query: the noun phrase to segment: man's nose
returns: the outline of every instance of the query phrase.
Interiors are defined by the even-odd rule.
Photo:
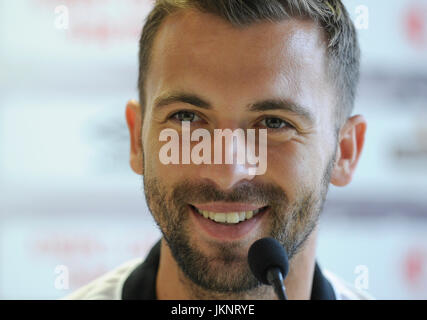
[[[200,171],[200,177],[206,179],[210,180],[217,185],[219,189],[225,190],[233,189],[232,188],[239,183],[244,180],[250,181],[256,176],[249,174],[249,168],[243,164],[238,164],[234,163],[232,164],[217,164],[203,165]]]
[[[246,157],[246,145],[243,133],[243,139],[232,138],[232,143],[225,143],[222,138],[215,141],[215,136],[212,142],[213,150],[212,160],[211,164],[207,164],[203,165],[199,173],[201,178],[208,179],[215,183],[220,188],[223,190],[231,189],[243,180],[251,181],[256,176],[252,173],[251,175],[251,167],[253,171],[254,166],[248,163]]]

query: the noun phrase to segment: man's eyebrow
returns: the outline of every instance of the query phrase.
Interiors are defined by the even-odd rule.
[[[297,103],[290,101],[286,99],[270,99],[251,104],[248,106],[248,110],[257,112],[277,110],[282,111],[286,111],[297,115],[313,123],[315,122],[315,118],[312,112],[307,108]]]
[[[270,99],[250,104],[246,107],[249,111],[258,112],[278,110],[281,111],[286,111],[298,115],[312,123],[315,123],[315,118],[312,112],[307,108],[286,99]],[[172,92],[161,95],[155,99],[154,104],[155,109],[175,103],[186,103],[204,109],[212,109],[212,105],[205,99],[195,94],[186,92]]]
[[[185,103],[190,104],[197,107],[205,109],[210,109],[212,108],[210,103],[204,99],[194,94],[182,92],[173,92],[171,93],[167,93],[160,96],[155,99],[154,104],[154,108],[158,108],[169,105],[175,103]]]

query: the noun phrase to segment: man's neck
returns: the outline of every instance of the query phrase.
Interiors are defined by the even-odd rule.
[[[309,300],[311,297],[315,264],[316,243],[317,237],[317,226],[307,239],[302,249],[294,256],[290,262],[289,272],[284,282],[287,294],[289,300]]]
[[[160,262],[156,282],[156,295],[159,300],[215,299],[277,299],[271,286],[263,286],[248,292],[236,294],[217,294],[200,288],[185,276],[177,264],[171,253],[170,249],[167,245],[163,238],[161,244]],[[303,247],[290,261],[290,270],[284,282],[289,300],[306,300],[310,299],[314,272],[317,231],[317,226],[305,243]]]

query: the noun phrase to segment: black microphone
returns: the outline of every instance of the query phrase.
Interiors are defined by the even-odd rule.
[[[286,251],[280,243],[275,238],[262,238],[253,243],[248,252],[248,261],[250,269],[258,280],[263,283],[268,285],[272,285],[276,294],[280,300],[287,300],[286,291],[283,282],[287,275],[289,270],[289,265]]]

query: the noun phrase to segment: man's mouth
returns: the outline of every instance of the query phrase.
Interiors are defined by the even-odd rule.
[[[259,226],[264,216],[268,213],[270,206],[263,206],[244,203],[213,202],[205,204],[189,204],[189,208],[192,212],[193,221],[197,227],[196,231],[222,242],[225,241],[236,241],[248,236],[252,232]]]
[[[192,205],[190,205],[193,209],[197,213],[207,219],[209,219],[215,222],[223,224],[237,224],[244,221],[249,220],[253,218],[258,214],[263,212],[269,207],[266,206],[253,210],[237,211],[237,210],[222,212],[216,212],[207,210],[203,210]]]

